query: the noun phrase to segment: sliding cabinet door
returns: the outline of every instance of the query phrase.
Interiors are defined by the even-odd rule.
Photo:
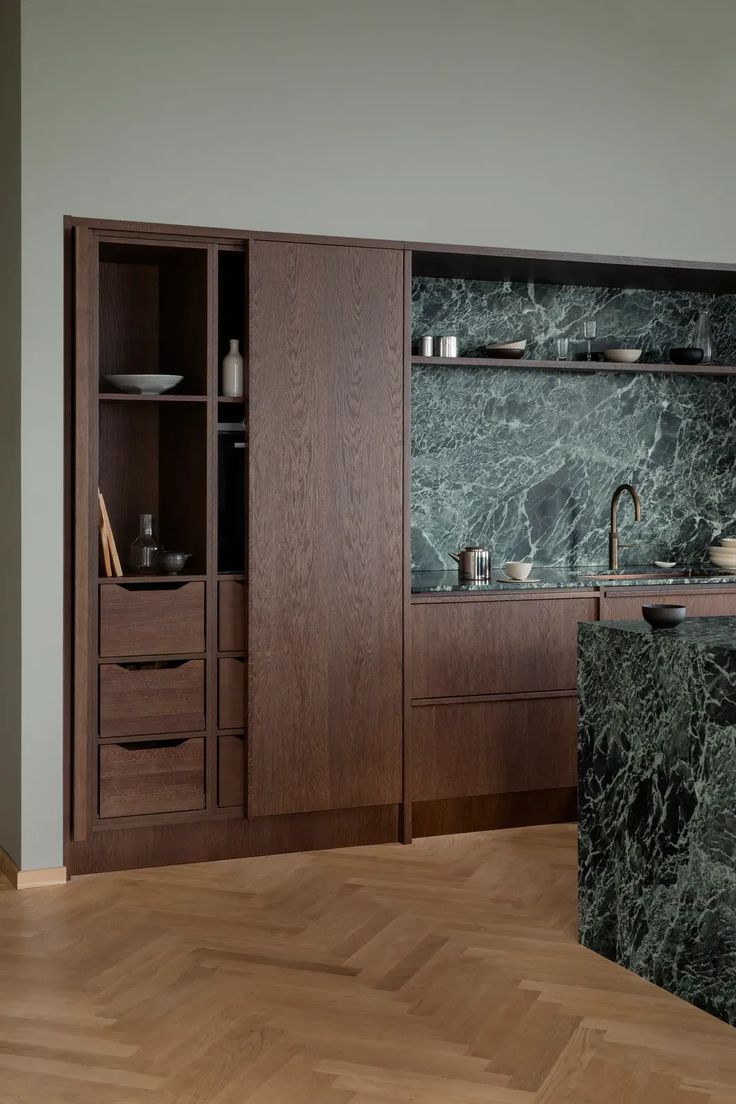
[[[402,692],[402,428],[403,256],[396,250],[255,241],[250,252],[250,403],[248,687],[248,814],[252,816],[396,803],[401,800]]]

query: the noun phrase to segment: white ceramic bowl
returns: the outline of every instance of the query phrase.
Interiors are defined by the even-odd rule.
[[[643,349],[631,349],[621,348],[619,349],[607,349],[603,350],[604,356],[609,362],[620,363],[634,363],[638,361],[642,354]]]
[[[104,380],[123,392],[150,395],[158,395],[170,390],[183,380],[183,376],[179,375],[157,374],[117,374],[103,376]]]
[[[720,568],[726,570],[730,573],[736,573],[736,553],[727,551],[721,548],[712,548],[708,550],[711,563]]]
[[[488,346],[489,351],[496,350],[519,350],[524,351],[528,342],[525,338],[520,340],[500,343],[495,343]]]
[[[736,551],[736,538],[720,538],[720,546],[728,549],[732,548]]]

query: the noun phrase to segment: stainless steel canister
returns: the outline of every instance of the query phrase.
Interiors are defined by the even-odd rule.
[[[437,339],[438,349],[436,354],[442,357],[451,358],[458,356],[458,340],[457,336],[442,336]]]
[[[420,338],[419,345],[419,354],[422,356],[433,356],[433,346],[434,340],[432,335],[425,335]]]

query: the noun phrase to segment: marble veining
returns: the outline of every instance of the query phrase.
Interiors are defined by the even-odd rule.
[[[669,348],[691,344],[698,312],[707,310],[711,317],[714,362],[736,364],[736,295],[680,291],[620,289],[512,282],[496,282],[420,277],[412,282],[412,329],[415,340],[424,334],[453,334],[459,336],[459,355],[476,356],[487,355],[487,346],[495,342],[525,338],[529,341],[526,355],[534,359],[556,358],[556,337],[568,337],[578,351],[584,350],[583,320],[596,319],[598,327],[594,350],[617,345],[644,349],[643,359],[652,362],[669,362]]]
[[[579,628],[579,930],[582,944],[736,1026],[736,618],[693,619],[672,631],[654,631],[639,622],[584,624]]]
[[[502,369],[415,365],[412,374],[412,556],[415,569],[440,569],[451,565],[446,551],[471,542],[490,545],[497,560],[531,557],[548,566],[605,564],[607,556],[608,503],[617,483],[632,481],[641,493],[643,512],[641,524],[630,525],[630,504],[623,500],[620,511],[621,543],[636,542],[634,548],[621,550],[620,563],[644,563],[659,559],[694,562],[704,559],[707,545],[721,534],[736,533],[736,482],[733,459],[736,436],[736,379],[688,375],[679,370],[664,374],[571,373],[525,369],[521,361]],[[663,342],[685,342],[696,310],[706,301],[711,302],[716,348],[728,359],[736,363],[736,297],[657,292],[614,292],[609,289],[549,287],[421,278],[414,283],[414,333],[459,333],[462,353],[482,351],[488,340],[536,333],[531,355],[546,356],[558,332],[581,333],[582,317],[597,316],[601,330],[621,331],[627,318],[626,341],[660,349]]]
[[[584,571],[565,568],[538,567],[534,566],[534,581],[521,583],[502,581],[498,572],[494,572],[493,580],[486,581],[460,580],[457,569],[443,570],[416,570],[412,572],[411,589],[413,594],[435,593],[491,592],[498,591],[565,589],[570,588],[605,589],[630,586],[667,586],[736,585],[736,576],[711,574],[688,577],[666,576],[655,569],[635,579],[621,578],[598,580],[587,577]]]

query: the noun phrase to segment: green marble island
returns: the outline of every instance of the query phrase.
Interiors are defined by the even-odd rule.
[[[582,944],[736,1027],[736,617],[688,619],[676,629],[654,631],[643,621],[580,624],[578,640],[579,756],[579,931]]]

